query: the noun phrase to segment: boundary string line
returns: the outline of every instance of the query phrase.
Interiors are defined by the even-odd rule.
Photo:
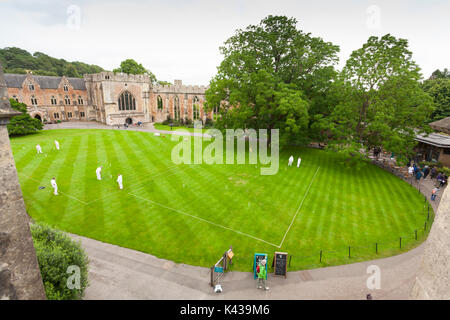
[[[210,224],[219,227],[239,234],[268,244],[275,247],[279,247],[277,245],[264,240],[237,230],[221,225],[205,219],[187,213],[179,210],[177,209],[171,208],[164,205],[151,200],[139,196],[132,193],[127,193],[137,198],[151,203],[167,209],[199,220]]]
[[[276,247],[281,248],[282,245],[286,237],[286,236],[294,222],[302,206],[305,199],[309,192],[311,186],[320,168],[320,166],[319,166],[316,171],[312,179],[304,196],[298,208],[297,209],[295,214],[284,236],[279,246]]]

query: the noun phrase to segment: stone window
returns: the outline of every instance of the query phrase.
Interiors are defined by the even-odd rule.
[[[109,74],[108,76],[107,74],[105,77],[106,80],[109,80],[110,78]]]
[[[71,118],[72,116],[72,112],[68,112],[67,114],[68,118]]]
[[[162,110],[163,108],[163,101],[161,97],[161,96],[158,95],[157,100],[157,108],[158,110]]]
[[[85,117],[85,113],[81,111],[80,113],[80,117]]]
[[[79,105],[83,105],[84,103],[83,98],[80,96],[78,96],[78,103]]]
[[[136,110],[136,102],[134,97],[130,92],[126,91],[124,91],[119,97],[118,102],[119,110]]]
[[[63,89],[64,91],[68,92],[69,90],[69,88],[67,84],[64,84]]]
[[[59,113],[54,113],[54,117],[55,119],[59,119]]]
[[[199,104],[199,100],[197,96],[195,96],[193,100],[193,118],[194,120],[198,120],[200,117],[200,111]]]
[[[66,95],[65,98],[65,103],[66,105],[70,105],[71,104],[69,96]]]
[[[37,100],[34,95],[31,97],[31,103],[34,107],[35,106],[38,104]]]
[[[51,105],[57,105],[57,101],[55,97],[53,96],[51,96]]]
[[[178,96],[175,96],[174,99],[174,119],[175,121],[179,121],[180,119],[180,109],[179,100]]]
[[[35,90],[34,85],[35,84],[30,83],[29,82],[28,87],[30,91],[34,91]]]
[[[16,95],[15,96],[14,94],[12,98],[18,102],[19,102],[19,101]]]

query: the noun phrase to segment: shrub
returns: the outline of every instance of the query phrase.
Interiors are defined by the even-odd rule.
[[[447,176],[448,177],[450,177],[450,169],[447,167],[443,167],[439,169],[439,172]]]
[[[47,299],[52,300],[76,300],[81,299],[88,284],[88,258],[80,244],[74,241],[62,232],[54,229],[44,224],[33,224],[31,227],[31,232],[44,285]],[[72,283],[72,279],[75,274],[74,270],[67,269],[71,266],[78,266],[80,278],[78,288],[70,289],[67,282]]]
[[[41,121],[37,119],[31,118],[29,114],[27,114],[27,107],[24,103],[20,103],[13,99],[10,99],[10,103],[12,108],[16,110],[21,112],[22,114],[12,117],[10,121],[7,125],[7,129],[10,136],[17,135],[26,135],[35,133],[40,130],[42,130],[42,125]]]

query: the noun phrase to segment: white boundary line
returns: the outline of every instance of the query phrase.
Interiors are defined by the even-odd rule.
[[[213,225],[222,228],[242,235],[262,242],[266,243],[275,247],[279,247],[277,245],[264,240],[245,233],[235,230],[230,228],[210,221],[190,214],[184,212],[173,208],[168,207],[162,204],[156,202],[149,199],[144,198],[131,193],[127,193],[137,198],[151,203],[167,209],[199,220]]]
[[[286,237],[287,233],[288,233],[300,210],[305,199],[309,192],[309,190],[320,168],[320,166],[319,166],[316,171],[312,179],[304,196],[298,208],[297,209],[295,214],[284,236],[279,246],[276,247],[281,248],[282,245]]]

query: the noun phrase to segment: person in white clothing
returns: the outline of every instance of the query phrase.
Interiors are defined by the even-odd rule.
[[[122,179],[122,175],[120,174],[118,174],[118,176],[117,180],[116,180],[119,186],[119,189],[123,189]]]
[[[54,142],[55,142],[55,146],[58,151],[60,148],[59,143],[56,139]]]
[[[56,182],[56,180],[54,176],[51,180],[51,185],[54,189],[54,195],[58,195],[57,189],[58,189]]]
[[[42,150],[41,146],[38,144],[37,143],[36,148],[38,154],[41,153],[42,154],[43,153]]]
[[[101,180],[101,174],[102,166],[101,166],[97,168],[96,171],[97,179],[100,180]]]
[[[408,172],[410,176],[413,176],[414,172],[414,168],[412,165],[408,168]]]
[[[288,166],[291,166],[294,160],[294,157],[291,155],[289,159]]]
[[[301,158],[299,156],[297,164],[297,169],[299,167],[301,162]]]

